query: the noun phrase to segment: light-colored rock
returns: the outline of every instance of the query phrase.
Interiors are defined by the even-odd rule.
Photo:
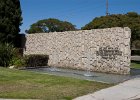
[[[12,69],[16,66],[12,65],[14,66],[10,66],[9,69]]]
[[[74,31],[46,33],[30,34],[26,35],[27,40],[26,43],[26,49],[24,52],[25,55],[36,54],[44,54],[49,55],[49,65],[52,66],[66,67],[85,70],[89,67],[91,71],[96,71],[112,73],[123,74],[129,74],[130,67],[129,69],[131,55],[130,48],[130,44],[131,30],[127,27],[123,28],[117,27],[113,28],[100,29],[88,30]]]

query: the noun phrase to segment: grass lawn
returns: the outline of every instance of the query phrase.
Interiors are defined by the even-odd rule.
[[[132,62],[131,64],[131,68],[133,68],[140,69],[140,62]]]
[[[62,77],[50,75],[42,74],[40,74],[32,72],[18,70],[3,68],[0,67],[0,98],[10,98],[35,99],[55,100],[70,100],[73,98],[90,93],[94,92],[101,89],[106,88],[113,85],[111,85],[97,82],[93,82],[84,80],[80,80],[72,78]]]

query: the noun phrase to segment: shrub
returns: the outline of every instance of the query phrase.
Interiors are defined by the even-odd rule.
[[[25,61],[26,60],[22,57],[17,56],[13,58],[11,64],[12,66],[13,64],[15,68],[24,67],[26,66]]]
[[[0,44],[0,66],[7,67],[11,64],[10,63],[15,55],[15,51],[16,51],[13,47],[12,45],[8,44],[4,43],[6,44]]]
[[[25,59],[26,67],[36,67],[47,66],[48,65],[48,61],[49,57],[48,55],[29,55],[25,56]]]
[[[140,50],[131,50],[131,55],[133,56],[137,56],[135,55],[140,56]]]

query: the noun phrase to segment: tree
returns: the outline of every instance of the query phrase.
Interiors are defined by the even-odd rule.
[[[69,22],[65,21],[61,21],[57,19],[51,18],[47,19],[45,19],[37,21],[37,22],[32,24],[29,30],[26,30],[25,32],[30,34],[31,33],[37,33],[52,32],[56,32],[54,31],[58,32],[69,31],[76,30],[75,25],[74,25]]]
[[[10,43],[14,43],[15,38],[16,36],[20,31],[19,27],[21,24],[22,19],[21,14],[20,1],[18,0],[0,0],[0,42],[4,43],[6,42]]]
[[[81,28],[84,29],[88,30],[91,29],[97,29],[104,28],[119,27],[129,27],[131,29],[132,33],[132,40],[131,38],[132,45],[134,41],[139,40],[140,40],[140,15],[134,12],[129,12],[126,14],[115,14],[107,16],[96,17],[96,18],[91,21],[91,22],[87,24],[83,27]]]

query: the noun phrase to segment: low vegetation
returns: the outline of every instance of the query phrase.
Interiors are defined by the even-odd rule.
[[[4,68],[0,68],[0,98],[16,98],[21,99],[19,98],[26,99],[37,99],[56,100],[70,100],[73,98],[90,93],[97,91],[101,89],[106,88],[113,85],[101,83],[97,82],[93,82],[84,80],[80,80],[71,78],[62,77],[44,74],[41,74],[33,72],[24,71],[11,69]]]
[[[10,66],[10,63],[12,63],[12,59],[14,58],[15,51],[16,51],[13,47],[12,45],[6,43],[4,44],[0,44],[0,66],[6,67]]]
[[[131,64],[131,68],[140,69],[140,62],[132,62]]]
[[[48,55],[30,55],[24,56],[24,57],[19,54],[18,49],[13,47],[13,45],[7,43],[1,44],[0,42],[0,66],[6,67],[13,66],[16,68],[25,67],[36,67],[40,66],[39,67],[43,66],[47,66],[49,57]]]
[[[35,55],[27,55],[23,58],[25,61],[26,68],[27,67],[38,67],[47,66],[48,65],[48,61],[49,57],[48,55],[43,55],[39,54],[41,55],[37,54],[33,54]]]

